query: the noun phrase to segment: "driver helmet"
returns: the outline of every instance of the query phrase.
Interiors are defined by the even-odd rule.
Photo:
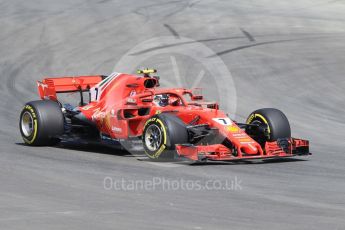
[[[162,94],[159,99],[159,103],[158,101],[159,106],[165,107],[166,106],[169,104],[169,98],[168,94]]]

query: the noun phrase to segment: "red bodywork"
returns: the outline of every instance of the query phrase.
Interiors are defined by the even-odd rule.
[[[95,76],[87,76],[56,78],[45,78],[42,82],[38,82],[38,89],[41,99],[57,100],[56,93],[86,91],[90,91],[90,102],[78,108],[85,117],[90,121],[95,123],[100,132],[109,136],[113,139],[128,139],[132,137],[140,137],[143,133],[145,122],[151,117],[157,114],[166,112],[173,113],[177,116],[187,125],[197,117],[199,118],[195,125],[202,124],[207,124],[209,127],[217,129],[222,136],[232,142],[235,147],[236,155],[233,149],[228,148],[222,144],[204,145],[195,146],[190,144],[176,145],[176,149],[179,156],[194,160],[227,160],[250,159],[280,157],[288,157],[299,155],[297,149],[310,147],[308,141],[299,139],[291,138],[288,140],[289,146],[288,151],[284,151],[278,144],[277,141],[270,142],[266,142],[264,148],[254,140],[242,129],[233,121],[229,119],[226,113],[218,109],[218,103],[206,103],[201,101],[202,97],[199,95],[194,95],[193,90],[181,88],[176,88],[162,89],[157,87],[158,83],[157,78],[146,77],[124,74],[114,73],[107,77],[99,75]],[[170,96],[170,105],[162,107],[154,103],[154,95],[168,93]],[[191,98],[191,100],[186,100],[186,98]]]

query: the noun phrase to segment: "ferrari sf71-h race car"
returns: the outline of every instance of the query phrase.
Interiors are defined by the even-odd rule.
[[[211,160],[216,161],[225,161],[247,159],[263,159],[309,155],[309,141],[300,139],[292,138],[288,119],[280,110],[271,108],[260,109],[251,113],[245,123],[239,123],[230,119],[226,113],[220,109],[217,103],[205,102],[199,90],[180,88],[159,88],[159,76],[150,76],[157,71],[150,69],[137,71],[140,76],[120,73],[113,73],[107,77],[102,75],[53,78],[46,78],[38,82],[38,90],[41,100],[28,102],[21,111],[19,126],[24,142],[28,145],[53,145],[62,140],[83,140],[89,142],[97,142],[125,148],[130,151],[141,147],[149,158],[159,160],[191,160],[195,162]],[[79,105],[62,104],[57,97],[57,93],[72,93],[80,93],[80,100]],[[85,102],[85,91],[88,96],[88,103]]]

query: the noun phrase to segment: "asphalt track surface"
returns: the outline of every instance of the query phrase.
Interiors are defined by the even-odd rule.
[[[273,1],[269,0],[251,1],[174,1],[115,1],[109,0],[93,1],[13,0],[0,2],[0,71],[1,75],[0,94],[1,127],[0,132],[0,229],[229,229],[345,229],[345,116],[345,13],[345,3],[341,1],[311,0]],[[237,97],[222,104],[226,110],[236,103],[235,117],[242,122],[251,111],[264,107],[275,107],[284,111],[290,120],[294,136],[310,139],[313,155],[305,160],[291,160],[234,164],[178,165],[158,165],[149,163],[128,153],[112,149],[80,145],[35,148],[24,146],[18,130],[18,116],[25,102],[38,99],[35,82],[45,76],[108,74],[126,53],[141,42],[163,36],[178,40],[187,38],[206,46],[215,53],[208,58],[219,57],[231,73]],[[114,180],[135,181],[151,181],[156,178],[171,182],[182,179],[194,182],[210,180],[223,182],[237,180],[240,186],[232,190],[164,189],[158,186],[153,189],[105,189],[103,183],[106,176]],[[187,85],[196,77],[203,65],[194,63],[183,55],[169,53],[171,48],[168,53],[145,61],[145,65],[158,68],[162,79],[173,81],[177,69]],[[212,96],[226,94],[227,83],[222,83],[225,89],[215,87],[211,72],[205,70],[200,84],[207,87],[206,94]],[[172,45],[156,44],[131,55],[136,56],[171,47],[177,50],[185,45],[178,42]]]

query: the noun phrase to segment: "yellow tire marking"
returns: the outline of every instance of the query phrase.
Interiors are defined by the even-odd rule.
[[[250,124],[253,119],[254,119],[255,115],[256,114],[251,114],[249,118],[247,119],[246,123],[249,124]]]
[[[27,105],[26,104],[25,109],[29,110],[29,111],[33,117],[34,127],[34,134],[31,140],[26,139],[28,138],[23,137],[24,141],[28,144],[32,144],[35,140],[37,135],[37,127],[38,127],[36,115],[33,108],[29,105]]]
[[[267,125],[269,135],[270,133],[270,129],[269,124],[265,118],[260,114],[255,114],[254,117],[258,117],[264,121],[264,123],[268,124]]]
[[[158,118],[152,118],[148,120],[145,124],[145,127],[149,122],[154,121],[159,123],[162,129],[163,133],[163,144],[156,153],[152,155],[148,153],[147,153],[146,149],[145,152],[146,154],[149,158],[154,159],[158,158],[165,149],[166,147],[167,138],[167,134],[164,124],[163,126],[163,122]]]
[[[163,122],[159,119],[157,119],[157,122],[160,123],[161,126],[163,130],[164,136],[164,140],[163,144],[165,145],[167,140],[166,141],[167,133],[165,127],[163,124]]]

